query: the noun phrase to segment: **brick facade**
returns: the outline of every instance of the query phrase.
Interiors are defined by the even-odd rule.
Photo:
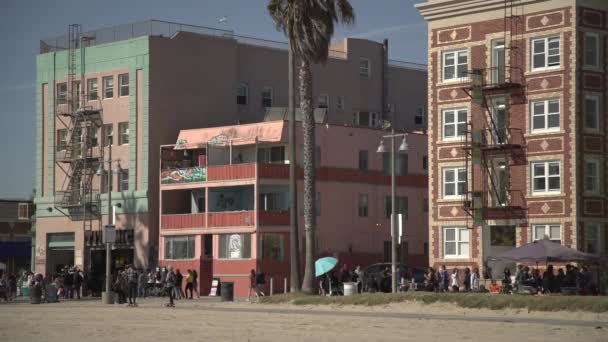
[[[607,23],[608,3],[601,9],[576,7],[576,1],[535,2],[513,9],[514,19],[505,19],[504,12],[488,5],[474,5],[472,1],[463,1],[462,7],[478,6],[479,13],[474,15],[442,12],[442,3],[438,1],[424,3],[417,6],[429,23],[428,49],[429,79],[429,198],[432,209],[429,213],[430,266],[445,264],[456,267],[478,267],[487,272],[487,258],[493,254],[489,233],[494,225],[515,225],[515,246],[533,241],[533,225],[554,224],[561,227],[559,240],[566,246],[586,250],[585,229],[587,223],[597,224],[599,232],[597,238],[600,253],[606,253],[608,247],[606,183],[603,179],[608,166],[605,152],[608,142],[605,136],[608,126],[605,107],[606,100]],[[447,167],[462,167],[467,169],[467,190],[479,189],[488,181],[478,166],[472,166],[471,134],[465,134],[461,139],[447,140],[443,137],[443,111],[450,109],[466,109],[469,132],[491,127],[489,109],[473,100],[472,74],[455,81],[443,81],[443,54],[453,51],[467,51],[467,71],[492,67],[493,41],[504,39],[506,72],[511,82],[519,84],[509,89],[505,87],[491,90],[493,96],[504,96],[507,100],[509,139],[515,140],[522,148],[499,154],[507,163],[509,197],[511,202],[516,202],[514,193],[520,193],[525,214],[501,216],[485,208],[483,219],[476,222],[463,204],[472,198],[470,194],[454,199],[446,199],[443,193],[443,169]],[[558,161],[560,166],[560,191],[539,195],[532,190],[532,163],[542,161]],[[531,125],[533,101],[559,99],[559,128],[543,132],[533,131]],[[532,70],[532,39],[546,37],[559,37],[559,66]],[[468,250],[456,257],[445,257],[444,227],[467,227],[469,232]],[[599,129],[591,132],[584,125],[585,95],[596,95],[599,99]],[[593,68],[585,67],[585,32],[592,32],[599,37],[599,67]],[[599,161],[599,192],[592,194],[585,193],[585,161],[589,158]],[[482,158],[491,161],[500,156],[484,154]],[[485,99],[490,99],[490,92],[483,89]]]

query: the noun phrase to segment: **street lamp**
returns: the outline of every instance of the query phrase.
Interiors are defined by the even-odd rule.
[[[390,135],[386,135],[381,138],[377,153],[385,153],[389,152],[382,139],[390,138],[390,150],[391,172],[391,229],[391,257],[392,279],[391,284],[393,293],[397,292],[396,266],[397,262],[397,243],[398,235],[395,222],[396,218],[396,193],[395,170],[395,137],[403,137],[402,142],[398,149],[398,152],[404,153],[408,151],[408,145],[406,141],[406,134],[395,134],[393,128]]]
[[[105,174],[104,163],[108,164],[107,180],[106,182],[107,186],[108,208],[108,221],[107,226],[111,229],[115,229],[112,217],[112,200],[111,196],[112,188],[112,163],[116,161],[117,165],[113,171],[120,175],[123,171],[120,164],[120,159],[112,160],[112,145],[110,144],[108,149],[109,151],[108,160],[99,159],[99,166],[96,175],[101,177]],[[111,246],[112,242],[108,241],[106,235],[106,290],[104,293],[105,297],[102,297],[102,302],[106,304],[113,304],[110,294],[111,284]]]

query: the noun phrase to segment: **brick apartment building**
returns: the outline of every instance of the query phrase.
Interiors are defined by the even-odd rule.
[[[34,211],[34,207],[32,201],[27,199],[12,199],[4,198],[0,200],[0,263],[3,263],[5,267],[4,271],[10,273],[15,273],[21,270],[30,270],[32,250],[32,216]]]
[[[500,277],[503,267],[514,267],[513,264],[488,262],[488,258],[511,248],[539,239],[547,238],[567,246],[592,253],[606,254],[608,247],[607,238],[608,210],[606,173],[608,140],[605,136],[608,128],[606,105],[607,67],[608,2],[588,0],[500,0],[476,1],[429,0],[416,6],[428,22],[429,106],[429,197],[432,209],[429,214],[430,264],[436,266],[444,264],[450,267],[478,267],[485,277]]]
[[[200,276],[201,293],[208,294],[212,278],[235,283],[235,296],[247,297],[249,289],[249,273],[252,269],[274,279],[274,289],[282,292],[284,279],[289,279],[290,238],[288,192],[289,159],[287,122],[282,120],[250,124],[186,130],[180,132],[176,145],[162,147],[160,190],[160,263],[182,270],[195,269]],[[316,245],[319,256],[334,256],[351,267],[379,262],[391,262],[390,218],[391,208],[389,164],[389,153],[378,154],[376,150],[385,131],[375,128],[327,124],[318,124],[315,132],[317,143]],[[398,261],[411,266],[426,266],[428,259],[427,215],[419,215],[427,211],[426,134],[411,133],[406,136],[409,152],[398,159],[396,201],[398,213],[402,213],[403,237],[399,248]],[[304,248],[303,200],[303,171],[299,168],[299,223],[301,254]],[[296,163],[302,166],[301,147],[296,149]],[[298,133],[297,139],[301,142],[303,137]]]
[[[54,272],[64,265],[74,265],[99,272],[105,269],[105,246],[101,241],[100,225],[108,223],[107,195],[109,188],[107,178],[96,175],[101,158],[115,160],[110,169],[117,169],[119,161],[123,172],[113,173],[111,183],[114,221],[118,230],[118,243],[113,246],[113,265],[133,262],[138,267],[153,266],[158,262],[160,146],[173,143],[181,129],[262,122],[267,113],[282,113],[277,107],[287,107],[287,56],[285,43],[238,36],[230,31],[153,20],[82,33],[79,25],[71,25],[67,36],[43,40],[37,62],[36,101],[37,106],[36,175],[37,198],[36,272]],[[327,123],[377,127],[383,123],[383,113],[395,112],[395,128],[408,131],[424,128],[426,101],[425,66],[388,60],[386,47],[381,43],[349,38],[333,45],[327,65],[314,65],[314,103],[324,115]],[[110,165],[104,164],[106,173]]]

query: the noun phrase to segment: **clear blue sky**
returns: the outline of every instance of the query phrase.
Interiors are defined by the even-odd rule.
[[[28,196],[34,187],[35,161],[35,57],[39,51],[39,39],[57,36],[66,33],[68,24],[75,23],[82,24],[84,31],[148,19],[158,19],[234,30],[238,34],[278,40],[284,40],[282,33],[276,32],[265,8],[268,0],[105,0],[101,1],[71,0],[0,0],[0,142],[0,197],[13,196]],[[426,64],[426,25],[413,5],[422,0],[350,0],[356,12],[356,24],[351,27],[338,29],[334,38],[353,36],[380,41],[385,38],[389,39],[390,58]],[[227,23],[218,24],[218,17],[227,16]]]

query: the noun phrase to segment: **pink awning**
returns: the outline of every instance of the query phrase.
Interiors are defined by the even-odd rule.
[[[174,149],[192,149],[205,147],[207,144],[220,146],[237,145],[251,145],[257,142],[268,143],[288,143],[288,135],[286,121],[282,121],[263,122],[252,124],[237,125],[197,129],[181,130]]]

